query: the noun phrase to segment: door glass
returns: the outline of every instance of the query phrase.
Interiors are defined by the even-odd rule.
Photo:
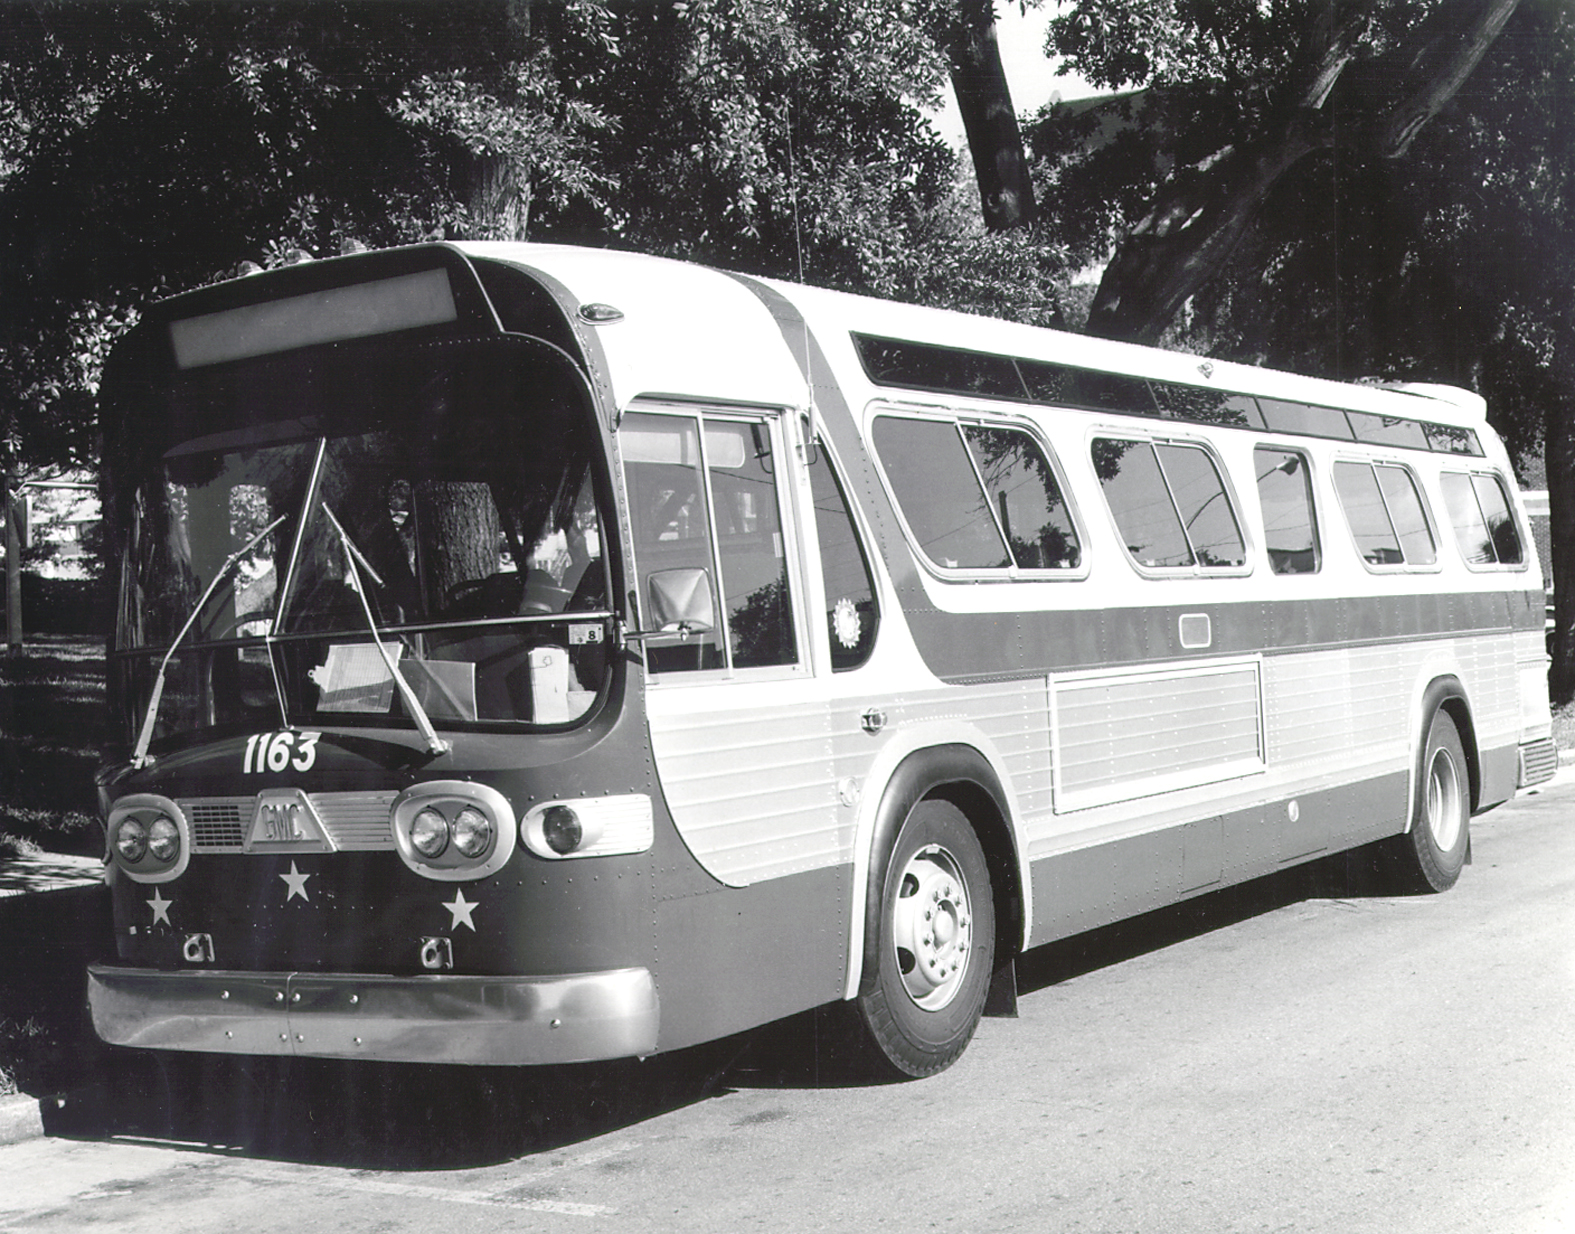
[[[707,511],[698,422],[690,417],[629,413],[618,431],[628,491],[638,582],[638,600],[644,626],[664,632],[645,639],[648,667],[655,673],[721,668],[725,664],[716,615],[720,612],[714,584],[715,563]]]
[[[798,659],[791,614],[786,557],[770,435],[765,423],[706,420],[706,449],[722,574],[723,604],[732,664],[736,669],[791,664]]]

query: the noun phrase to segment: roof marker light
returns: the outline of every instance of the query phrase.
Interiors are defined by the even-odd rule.
[[[615,323],[624,319],[623,311],[613,306],[599,301],[580,305],[578,312],[579,317],[585,322],[598,325]]]

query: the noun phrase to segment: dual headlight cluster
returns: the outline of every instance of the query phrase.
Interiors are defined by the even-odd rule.
[[[406,864],[424,876],[442,881],[471,880],[494,872],[506,863],[516,847],[515,815],[506,797],[488,786],[465,781],[430,781],[413,786],[398,796],[391,807],[395,842]]]
[[[506,797],[490,787],[464,781],[435,781],[412,786],[394,801],[392,813],[395,841],[407,865],[424,876],[441,880],[475,879],[497,871],[509,860],[519,842],[536,856],[550,860],[635,853],[647,850],[655,840],[651,799],[643,794],[563,799],[533,805],[518,822]]]
[[[184,816],[172,801],[154,794],[138,794],[121,799],[115,804],[108,818],[107,834],[112,855],[121,869],[136,881],[160,882],[175,878],[184,871],[190,854],[190,839]]]

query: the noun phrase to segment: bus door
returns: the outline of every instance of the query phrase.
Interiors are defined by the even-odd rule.
[[[836,841],[836,796],[831,782],[828,708],[811,674],[793,520],[793,470],[779,416],[663,407],[625,414],[618,433],[634,547],[636,599],[650,684],[647,704],[660,781],[681,834],[703,866],[725,884],[745,885],[828,863]]]

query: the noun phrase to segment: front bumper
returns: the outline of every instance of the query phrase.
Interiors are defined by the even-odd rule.
[[[659,1018],[657,992],[649,971],[639,968],[535,978],[442,975],[399,977],[374,975],[150,970],[98,965],[89,968],[89,1002],[96,1033],[110,1044],[148,1048],[255,1055],[360,1058],[391,1061],[518,1065],[564,1063],[647,1055],[655,1051]]]

